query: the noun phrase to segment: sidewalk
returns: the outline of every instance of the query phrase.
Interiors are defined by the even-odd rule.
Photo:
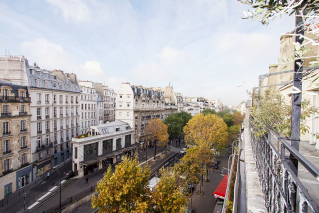
[[[222,156],[218,159],[222,162],[219,165],[219,169],[210,169],[209,172],[208,178],[209,182],[203,182],[202,190],[203,194],[201,195],[198,194],[200,190],[200,186],[201,182],[197,185],[193,193],[192,198],[192,208],[196,210],[197,212],[198,213],[202,213],[213,212],[216,204],[217,202],[213,194],[223,178],[226,173],[227,175],[227,168],[228,156],[226,153],[226,156]],[[191,207],[191,199],[189,199],[189,201],[188,206]],[[205,181],[205,176],[204,179]]]
[[[100,170],[89,175],[81,178],[76,181],[62,192],[61,198],[62,202],[66,199],[81,192],[86,189],[87,189],[96,185],[98,181],[102,178],[107,169],[107,168]],[[48,201],[42,206],[34,211],[34,212],[38,212],[40,213],[41,211],[49,209],[57,205],[60,201],[59,194],[58,194]],[[151,170],[152,170],[162,163],[168,158],[176,154],[174,153],[170,153],[162,159],[158,159],[155,163],[155,164],[151,166]],[[158,155],[160,151],[163,151],[167,149],[164,147],[158,147],[157,149],[157,153]],[[143,161],[141,155],[145,155],[145,152],[141,152],[140,154],[139,152],[139,162]],[[147,154],[154,153],[154,148],[148,150]],[[85,184],[85,178],[88,177],[88,184]],[[115,164],[113,164],[112,167],[113,173],[115,169]]]
[[[33,185],[31,190],[27,191],[25,191],[26,193],[26,199],[25,197],[26,204],[26,208],[30,205],[32,205],[35,201],[37,199],[43,195],[43,193],[47,192],[53,185],[59,181],[59,177],[58,172],[55,172],[50,175],[50,179],[45,179],[42,181],[41,179],[36,181],[37,185],[35,187],[33,182],[28,185]],[[24,197],[22,196],[18,197],[17,195],[17,198],[10,204],[0,209],[0,212],[19,212],[23,211],[24,207]],[[71,170],[71,163],[69,163],[59,169],[60,173],[62,174]]]

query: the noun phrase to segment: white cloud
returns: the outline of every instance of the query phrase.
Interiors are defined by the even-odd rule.
[[[168,72],[161,66],[155,63],[138,63],[134,70],[130,72],[130,77],[139,81],[145,82],[146,81],[154,81],[158,80],[159,81],[171,79],[173,76]]]
[[[88,6],[84,1],[80,0],[46,0],[46,2],[47,2],[54,6],[59,10],[57,11],[61,11],[65,19],[72,19],[79,22],[86,21],[89,19],[90,15],[90,11]]]
[[[44,68],[54,70],[52,69],[57,69],[70,70],[74,69],[76,65],[68,53],[63,49],[61,45],[53,43],[50,42],[44,39],[39,39],[37,38],[33,40],[35,41],[24,41],[21,45],[22,50],[27,58],[29,58],[33,59],[33,61],[29,61],[29,63],[36,62],[39,66]]]
[[[270,35],[259,33],[246,34],[238,33],[227,33],[220,36],[216,43],[216,46],[219,51],[228,53],[228,60],[233,62],[239,64],[244,67],[248,66],[253,63],[257,63],[262,61],[266,61],[273,57],[274,49],[269,47],[275,47],[278,43],[274,37]]]
[[[160,58],[164,63],[165,64],[169,65],[175,63],[185,60],[188,58],[186,53],[182,51],[179,51],[173,48],[169,47],[164,47],[166,48],[163,48],[160,54]]]
[[[85,76],[86,75],[87,75],[93,78],[101,78],[106,77],[106,74],[102,68],[99,62],[95,61],[86,61],[85,64],[80,66],[81,70]]]

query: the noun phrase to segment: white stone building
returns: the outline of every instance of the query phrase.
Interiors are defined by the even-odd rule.
[[[109,166],[109,165],[120,161],[122,156],[125,155],[131,156],[136,148],[134,144],[133,135],[134,131],[129,124],[121,121],[116,121],[89,127],[91,128],[89,130],[90,137],[80,136],[76,138],[72,138],[73,149],[73,153],[72,166],[73,171],[77,170],[80,177]]]
[[[94,126],[98,124],[98,110],[97,106],[98,98],[98,94],[95,89],[94,84],[92,81],[79,81],[79,85],[81,86],[82,92],[80,98],[80,114],[81,118],[80,127],[80,133],[82,134],[86,133],[89,129],[90,126]]]
[[[48,71],[41,69],[37,66],[30,66],[27,60],[23,57],[12,57],[10,59],[0,58],[0,65],[9,69],[0,70],[0,77],[10,80],[17,84],[28,86],[31,99],[30,109],[31,117],[31,147],[32,161],[34,166],[33,171],[33,179],[43,174],[48,171],[53,167],[63,162],[71,156],[70,144],[71,138],[79,133],[78,125],[79,119],[79,102],[80,88],[78,84],[76,75],[67,73],[60,70]]]
[[[135,143],[145,141],[146,131],[146,126],[151,121],[149,120],[159,118],[163,121],[169,114],[177,112],[177,107],[173,105],[165,104],[164,95],[163,89],[147,88],[140,86],[132,86],[128,83],[123,83],[117,94],[116,99],[116,120],[120,120],[125,122],[134,128],[135,132],[134,136]]]
[[[103,101],[104,109],[104,118],[103,123],[110,122],[115,120],[115,114],[114,116],[115,108],[115,99],[114,94],[115,96],[114,90],[110,88],[107,86],[102,85],[102,83],[95,83],[95,86],[96,90],[100,95]]]

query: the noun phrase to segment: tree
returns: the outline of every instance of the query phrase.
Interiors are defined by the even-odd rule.
[[[187,201],[186,197],[182,194],[180,188],[176,186],[176,178],[174,174],[167,169],[162,168],[160,172],[160,176],[161,176],[160,180],[155,187],[155,189],[153,193],[152,194],[152,206],[155,206],[152,212],[158,213],[167,212],[176,213],[181,212],[179,213],[185,212],[185,206]]]
[[[205,111],[204,109],[202,113],[205,115],[210,114],[217,114],[215,110],[213,109],[205,109]]]
[[[183,126],[184,120],[179,116],[175,113],[172,114],[170,114],[164,121],[164,125],[165,123],[168,127],[168,131],[170,141],[171,140],[178,137],[179,136],[183,133]]]
[[[96,190],[98,194],[92,197],[91,203],[93,208],[98,208],[100,212],[145,212],[149,207],[151,193],[149,188],[147,187],[149,180],[150,172],[148,167],[142,167],[138,166],[138,159],[136,158],[132,160],[125,156],[122,162],[116,166],[115,172],[113,174],[111,167],[109,167],[103,178],[98,182]]]
[[[185,137],[187,145],[191,147],[198,147],[196,154],[197,154],[198,164],[200,168],[200,172],[202,176],[202,182],[203,180],[203,176],[206,170],[206,180],[208,176],[207,173],[207,169],[204,168],[204,164],[206,168],[207,168],[207,164],[213,159],[214,155],[212,148],[217,149],[215,150],[220,150],[224,148],[226,144],[228,135],[227,130],[227,126],[223,119],[214,114],[210,114],[206,115],[202,114],[195,115],[187,124],[184,128]]]
[[[234,125],[228,128],[228,142],[230,143],[236,140],[237,139],[238,139],[240,131],[240,125]]]
[[[223,119],[224,121],[227,125],[229,127],[233,125],[233,115],[230,113],[225,113],[227,114],[223,115]]]
[[[205,116],[202,114],[198,114],[193,117],[184,128],[185,138],[187,145],[192,146],[197,146],[202,147],[200,146],[208,145],[217,149],[224,147],[227,141],[227,126],[223,119],[214,114],[209,114]]]
[[[255,118],[251,121],[254,127],[254,134],[258,137],[263,136],[267,131],[266,127],[268,127],[281,135],[285,137],[290,137],[291,129],[291,116],[292,112],[291,105],[291,100],[287,103],[279,93],[267,89],[263,95],[259,97],[259,109],[255,103],[254,106],[251,110],[252,114]],[[306,118],[310,118],[311,114],[318,113],[318,108],[310,106],[310,100],[304,100],[301,104],[302,111],[301,112],[301,118],[300,131],[302,135],[309,131],[309,128],[306,124]],[[315,135],[318,137],[318,134]]]
[[[155,148],[154,151],[154,161],[155,159],[157,147],[157,143],[158,141],[160,146],[164,146],[167,145],[168,137],[168,126],[163,123],[160,119],[152,119],[148,124],[146,127],[146,131],[149,139],[150,141],[154,141]]]
[[[230,110],[228,109],[226,109],[217,113],[218,116],[223,117],[225,114],[230,113]]]
[[[245,117],[245,114],[241,114],[241,113],[237,111],[233,113],[233,121],[232,119],[233,125],[241,125]]]
[[[183,111],[176,113],[177,118],[178,117],[180,117],[184,120],[183,121],[182,127],[184,127],[192,117],[192,116],[191,114],[184,111]]]

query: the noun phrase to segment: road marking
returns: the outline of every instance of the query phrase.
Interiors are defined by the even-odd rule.
[[[39,203],[40,202],[35,202],[35,203],[28,207],[28,209],[32,209],[33,207]]]
[[[49,190],[51,192],[57,188],[57,186],[54,186],[53,188]]]
[[[40,201],[52,192],[47,192],[47,193],[38,199],[38,201]]]
[[[67,180],[62,180],[61,183],[62,184]]]

